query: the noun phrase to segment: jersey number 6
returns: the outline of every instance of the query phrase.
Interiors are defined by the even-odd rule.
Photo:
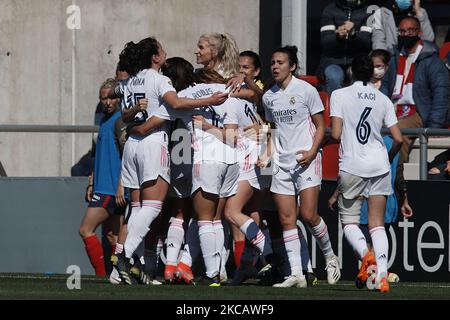
[[[363,144],[363,145],[367,143],[371,132],[371,129],[370,125],[366,120],[371,112],[372,108],[366,107],[363,111],[360,118],[359,122],[356,128],[356,135],[359,142],[359,143]]]

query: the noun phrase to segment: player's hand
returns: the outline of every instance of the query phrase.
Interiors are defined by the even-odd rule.
[[[144,99],[139,99],[138,102],[137,106],[139,111],[142,110],[146,110],[148,105],[148,99],[146,98],[142,98]]]
[[[414,0],[414,10],[417,16],[421,16],[422,14],[421,5],[421,1],[419,0]]]
[[[93,185],[88,185],[86,189],[85,200],[85,201],[89,203],[90,202],[92,201],[93,195]]]
[[[263,156],[259,156],[257,161],[256,164],[257,167],[262,169],[267,168],[270,162],[270,157]]]
[[[410,218],[413,214],[413,211],[411,207],[410,207],[408,202],[406,200],[401,207],[401,211],[402,215],[406,218]]]
[[[215,92],[213,95],[208,98],[209,105],[220,105],[224,103],[227,99],[228,97],[228,93],[219,92]]]
[[[195,128],[200,128],[203,130],[208,130],[213,126],[207,122],[202,115],[193,115],[192,118],[194,125]]]
[[[127,203],[124,196],[124,187],[120,185],[119,185],[116,192],[115,199],[116,203],[118,207],[124,207]]]
[[[309,165],[315,158],[317,154],[317,152],[315,152],[312,150],[307,150],[309,151],[303,150],[301,150],[296,153],[297,157],[297,162],[303,167],[309,166]]]
[[[229,91],[230,93],[239,92],[243,83],[245,83],[245,74],[241,73],[234,76],[227,82],[226,88],[230,88]]]
[[[334,212],[335,210],[335,204],[337,203],[337,199],[338,193],[334,192],[336,193],[333,193],[331,197],[328,200],[328,208],[332,211]]]

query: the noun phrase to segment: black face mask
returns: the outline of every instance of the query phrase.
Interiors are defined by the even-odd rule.
[[[410,49],[414,47],[420,39],[420,37],[418,36],[398,36],[398,46],[400,50],[403,46],[406,49]]]

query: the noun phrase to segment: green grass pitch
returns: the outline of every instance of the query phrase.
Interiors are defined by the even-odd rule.
[[[397,299],[428,299],[433,300],[450,299],[450,283],[412,283],[400,282],[391,286],[391,292],[384,294],[366,289],[359,290],[350,281],[340,281],[337,285],[331,286],[324,281],[319,281],[318,285],[306,289],[290,288],[276,288],[247,285],[236,287],[225,286],[217,287],[169,285],[151,286],[138,286],[110,285],[107,279],[88,276],[81,277],[81,289],[68,290],[66,283],[68,275],[54,275],[50,276],[33,274],[0,274],[0,299],[49,299],[53,300],[64,299],[76,300],[93,299],[119,300],[130,299],[165,300],[270,300],[332,300],[336,299],[349,300],[355,299],[362,300]]]

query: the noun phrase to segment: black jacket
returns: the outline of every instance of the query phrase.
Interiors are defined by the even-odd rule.
[[[367,25],[369,14],[366,6],[351,8],[345,5],[345,1],[336,0],[335,2],[327,6],[322,13],[321,20],[321,37],[322,53],[320,66],[322,70],[331,64],[336,64],[344,66],[349,66],[356,55],[370,52],[371,48],[371,44],[372,28]],[[347,38],[339,39],[335,31],[338,27],[344,24],[348,20],[354,23],[354,28]]]

